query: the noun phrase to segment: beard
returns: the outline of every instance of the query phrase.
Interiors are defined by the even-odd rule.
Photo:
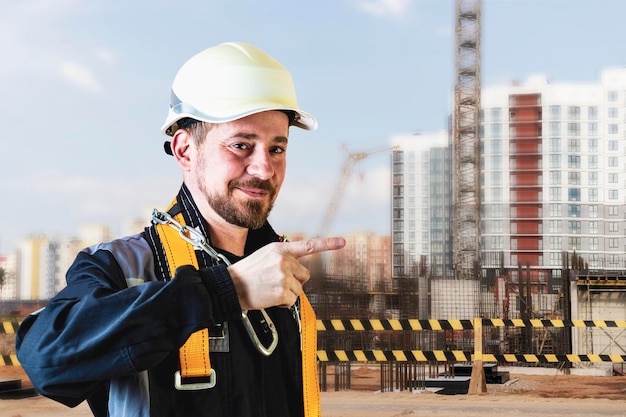
[[[242,182],[232,180],[228,185],[228,191],[226,195],[214,193],[210,193],[206,188],[203,182],[199,182],[201,191],[208,203],[215,212],[227,222],[234,225],[251,229],[258,229],[265,223],[272,209],[276,194],[276,190],[274,186],[267,181],[257,180],[250,180]],[[256,200],[237,201],[233,199],[232,190],[238,187],[246,187],[262,189],[269,193],[269,204]]]

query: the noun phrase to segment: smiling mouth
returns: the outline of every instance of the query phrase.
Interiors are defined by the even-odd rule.
[[[234,182],[230,184],[231,193],[235,188],[244,194],[249,198],[256,199],[261,199],[265,198],[274,194],[274,187],[269,182],[265,181],[245,181],[247,182],[236,183]]]
[[[268,191],[259,189],[252,189],[248,188],[236,187],[236,188],[247,196],[251,198],[260,199],[264,198],[269,194]]]

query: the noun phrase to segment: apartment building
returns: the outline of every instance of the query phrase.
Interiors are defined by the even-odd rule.
[[[592,270],[622,270],[626,268],[626,228],[624,203],[626,198],[626,68],[603,70],[599,82],[579,83],[550,82],[545,76],[532,76],[525,83],[485,87],[482,91],[481,132],[482,236],[483,264],[497,261],[501,253],[505,267],[528,266],[536,271],[533,280],[546,280],[545,270],[562,268],[562,252],[576,253],[581,256]]]

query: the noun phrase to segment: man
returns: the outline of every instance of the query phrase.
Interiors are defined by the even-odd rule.
[[[310,272],[297,261],[302,256],[343,247],[346,241],[338,237],[285,243],[266,221],[285,177],[289,125],[315,130],[317,123],[311,115],[299,109],[290,74],[278,62],[253,45],[231,42],[207,49],[185,63],[174,79],[170,109],[163,130],[170,138],[164,147],[183,170],[183,186],[167,211],[154,211],[153,224],[141,233],[82,250],[67,273],[67,287],[54,297],[44,310],[27,318],[18,331],[17,356],[39,392],[72,407],[87,399],[95,416],[319,416],[319,393],[315,372],[315,317],[301,289]]]

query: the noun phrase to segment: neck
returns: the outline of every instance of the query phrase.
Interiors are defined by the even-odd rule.
[[[213,246],[229,252],[237,256],[243,256],[248,233],[248,229],[234,226],[229,224],[225,224],[223,220],[219,221],[211,221],[214,219],[205,218],[208,224],[211,244]]]

